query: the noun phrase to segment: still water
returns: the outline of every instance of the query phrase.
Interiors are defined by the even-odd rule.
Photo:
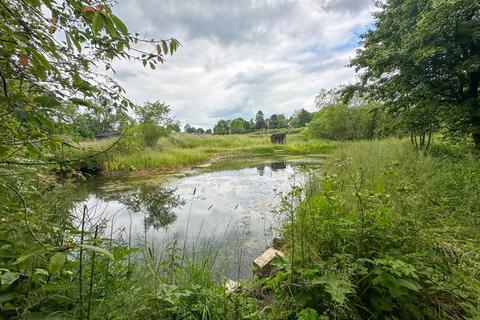
[[[219,168],[200,169],[180,176],[151,175],[133,179],[98,179],[83,186],[83,194],[74,209],[77,218],[85,204],[88,209],[88,223],[103,225],[104,234],[132,245],[147,245],[162,250],[174,241],[191,254],[216,251],[215,262],[219,275],[236,279],[250,276],[252,260],[271,244],[273,238],[280,236],[279,231],[284,217],[279,209],[281,197],[289,192],[294,185],[301,186],[305,183],[306,176],[317,164],[297,162],[280,161],[255,164],[250,161],[237,162],[229,164],[225,163]]]

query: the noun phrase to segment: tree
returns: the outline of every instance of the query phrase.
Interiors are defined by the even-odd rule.
[[[480,72],[480,2],[473,0],[436,1],[430,0],[406,0],[396,1],[390,0],[380,5],[380,10],[375,15],[375,27],[362,35],[362,47],[350,64],[356,68],[360,78],[360,82],[345,89],[347,96],[355,92],[365,93],[377,100],[383,101],[388,109],[399,114],[411,113],[414,108],[416,114],[421,114],[424,120],[420,129],[415,125],[415,132],[425,139],[425,135],[431,133],[438,121],[443,122],[452,134],[458,133],[470,135],[479,149],[480,147],[480,102],[479,98]],[[405,119],[416,120],[408,115]]]
[[[136,113],[140,123],[149,123],[154,124],[160,126],[167,126],[174,120],[169,117],[170,110],[171,112],[170,106],[164,103],[157,101],[154,102],[148,102],[141,106],[136,106]]]
[[[204,132],[207,134],[212,134],[212,129],[208,129]]]
[[[119,112],[124,112],[133,105],[124,95],[124,91],[109,74],[113,67],[111,62],[115,59],[139,60],[153,68],[157,63],[162,62],[167,51],[174,52],[179,44],[175,39],[163,41],[145,40],[129,33],[127,28],[121,20],[113,14],[108,1],[102,4],[90,0],[82,1],[41,1],[20,0],[16,1],[2,1],[0,8],[0,57],[0,81],[1,85],[0,102],[0,149],[2,153],[1,163],[26,163],[32,158],[48,162],[56,161],[62,145],[70,144],[68,137],[71,129],[65,126],[72,121],[65,109],[67,105],[90,110],[103,107],[101,102],[106,101]],[[152,50],[145,51],[141,48],[128,50],[139,42],[149,45]],[[100,70],[99,65],[105,66],[105,70]]]
[[[184,128],[184,131],[187,133],[197,133],[197,128],[194,127],[188,124],[186,124]]]
[[[178,133],[181,131],[180,126],[180,125],[179,121],[173,121],[173,122],[167,125],[167,127],[169,131],[169,132],[173,132]]]
[[[246,122],[243,118],[239,117],[231,121],[230,129],[232,134],[241,134],[246,132]]]
[[[255,127],[258,131],[258,129],[262,129],[266,128],[266,125],[264,119],[264,115],[262,111],[258,111],[255,118]]]
[[[224,119],[220,120],[219,120],[213,129],[214,134],[218,134],[222,135],[229,134],[230,132],[230,125],[229,121],[223,120]]]
[[[255,121],[253,119],[249,119],[251,120],[245,122],[245,127],[247,132],[251,132],[255,130]]]
[[[170,110],[169,105],[157,101],[155,102],[148,102],[141,106],[137,106],[135,110],[139,121],[138,129],[140,130],[143,139],[144,145],[151,147],[155,146],[161,137],[169,135],[175,127],[176,121],[169,116]]]
[[[278,123],[277,114],[272,114],[270,117],[269,121],[269,125],[267,126],[271,129],[274,129],[278,128]]]
[[[67,107],[68,118],[70,118],[72,122],[72,130],[81,137],[91,139],[102,133],[114,133],[134,122],[126,113],[118,112],[113,108],[106,106],[99,107],[94,110],[79,111],[75,106]]]
[[[288,121],[285,116],[286,115],[280,114],[278,114],[277,117],[277,127],[280,128],[287,128],[288,126]]]
[[[298,128],[303,127],[311,121],[313,117],[311,113],[306,110],[302,108],[302,109],[295,111],[290,120],[292,127]]]
[[[319,93],[315,98],[315,104],[318,110],[319,109],[334,105],[339,101],[341,97],[341,93],[336,89],[332,89],[328,90],[324,89],[320,89]]]

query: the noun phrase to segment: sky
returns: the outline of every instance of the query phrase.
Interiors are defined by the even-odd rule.
[[[292,114],[295,110],[303,107],[310,111],[314,110],[314,98],[322,88],[329,89],[355,80],[355,72],[346,66],[359,44],[359,36],[372,22],[373,4],[370,0],[143,0],[120,0],[114,11],[124,21],[132,33],[137,32],[146,38],[165,39],[174,37],[183,44],[173,56],[168,56],[166,62],[155,70],[151,70],[131,61],[120,61],[115,64],[116,78],[125,89],[129,98],[137,104],[159,100],[169,104],[176,119],[196,127],[211,128],[219,120],[240,117],[251,120],[260,109],[267,116],[276,113]]]

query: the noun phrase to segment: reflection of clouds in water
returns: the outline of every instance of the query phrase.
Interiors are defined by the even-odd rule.
[[[156,187],[150,195],[142,197],[145,203],[135,206],[130,205],[131,210],[125,209],[125,201],[120,200],[125,193],[110,197],[105,201],[92,195],[84,202],[89,206],[104,211],[104,215],[108,220],[108,232],[114,229],[121,232],[124,239],[130,229],[130,220],[134,242],[139,243],[146,238],[150,242],[167,243],[175,238],[181,242],[185,237],[190,246],[200,247],[211,246],[222,247],[223,257],[242,264],[242,270],[233,272],[226,261],[224,270],[231,276],[244,276],[249,274],[252,259],[262,251],[271,241],[275,234],[273,212],[279,202],[278,192],[288,192],[291,188],[291,178],[295,173],[295,168],[282,162],[263,167],[263,175],[259,175],[258,168],[213,172],[184,177]],[[160,213],[161,219],[151,223],[157,230],[149,226],[145,230],[145,217],[149,217],[149,211],[152,207]],[[186,201],[170,206],[164,206],[160,200],[169,198],[177,197]],[[171,195],[158,190],[176,190]],[[188,234],[184,235],[188,225]],[[296,178],[297,183],[302,179]]]

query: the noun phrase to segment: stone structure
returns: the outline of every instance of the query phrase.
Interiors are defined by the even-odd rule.
[[[273,133],[271,136],[271,142],[275,144],[284,144],[286,141],[286,133]]]

